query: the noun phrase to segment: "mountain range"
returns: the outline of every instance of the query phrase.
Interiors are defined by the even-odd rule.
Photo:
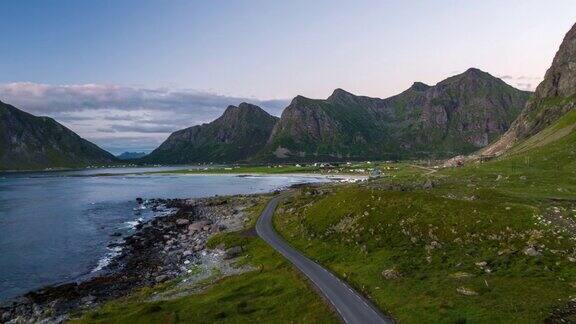
[[[124,152],[116,156],[119,160],[132,160],[141,158],[147,155],[147,153],[145,152]]]
[[[338,88],[327,99],[312,99],[301,96],[295,97],[283,112],[280,118],[272,116],[259,107],[246,103],[228,107],[222,116],[210,123],[190,127],[173,133],[166,141],[150,154],[136,161],[142,163],[161,163],[166,164],[212,162],[220,163],[243,162],[271,162],[321,160],[399,159],[408,158],[439,158],[476,152],[472,157],[484,155],[510,155],[537,150],[547,150],[546,159],[555,154],[562,159],[575,152],[576,108],[576,25],[567,34],[542,82],[533,94],[516,89],[490,74],[473,68],[431,86],[418,82],[398,95],[384,99],[356,95]],[[118,162],[117,158],[50,118],[34,116],[0,101],[0,169],[16,170],[82,166]]]
[[[437,158],[472,152],[485,146],[505,132],[524,106],[531,93],[514,88],[503,81],[485,72],[472,68],[461,74],[451,77],[432,86],[417,82],[404,92],[386,99],[358,96],[338,88],[326,99],[312,99],[301,96],[295,97],[285,109],[279,119],[270,115],[259,107],[245,103],[238,107],[230,106],[221,117],[211,123],[195,126],[175,132],[158,148],[142,161],[149,163],[243,162],[311,161],[316,160],[328,161],[374,159]]]
[[[35,116],[20,110],[13,106],[0,102],[0,170],[27,170],[49,168],[64,168],[83,167],[94,164],[104,164],[113,163],[118,160],[111,154],[79,136],[75,133],[51,118]]]

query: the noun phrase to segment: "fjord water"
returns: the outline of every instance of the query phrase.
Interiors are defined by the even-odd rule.
[[[122,174],[126,169],[101,169],[80,171],[0,174],[0,301],[19,295],[42,286],[81,279],[92,273],[110,252],[106,246],[116,239],[110,235],[117,232],[128,234],[131,230],[130,224],[139,218],[149,219],[155,216],[151,211],[135,212],[135,197],[152,198],[182,198],[267,192],[282,187],[303,182],[324,181],[318,178],[290,176],[276,176],[240,177],[232,175],[149,175]],[[135,169],[129,172],[143,172],[149,170]],[[103,173],[116,175],[98,176]]]

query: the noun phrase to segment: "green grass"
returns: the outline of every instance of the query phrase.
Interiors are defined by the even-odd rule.
[[[376,304],[402,322],[454,322],[464,320],[474,322],[501,322],[520,321],[537,322],[546,317],[552,307],[559,304],[558,299],[564,301],[576,291],[570,284],[576,281],[576,267],[567,259],[573,252],[574,245],[565,234],[558,234],[550,227],[540,225],[533,216],[539,211],[531,205],[500,202],[489,200],[469,201],[447,198],[424,192],[399,192],[353,187],[341,189],[319,197],[304,194],[283,205],[281,210],[288,211],[277,216],[275,226],[294,245],[350,282],[358,289],[375,300]],[[525,256],[522,250],[531,244],[544,251],[541,257]],[[386,269],[395,269],[402,274],[402,279],[386,280],[380,273]],[[461,286],[477,291],[478,296],[463,296],[456,291]],[[455,279],[451,276],[459,272],[469,273],[473,276],[466,279]],[[487,273],[475,263],[486,261],[491,272]]]
[[[112,301],[97,309],[87,313],[71,322],[76,323],[175,323],[179,322],[194,323],[216,322],[223,323],[257,323],[268,322],[299,323],[337,323],[336,317],[301,275],[277,253],[260,239],[235,233],[215,235],[207,244],[212,247],[220,245],[228,246],[241,245],[245,247],[244,256],[240,258],[239,265],[248,264],[256,268],[256,270],[234,276],[219,279],[215,282],[209,280],[199,285],[199,293],[172,300],[150,302],[150,298],[155,294],[168,290],[175,285],[176,281],[141,290],[127,297]],[[255,212],[260,210],[262,206],[253,210]]]
[[[282,205],[275,220],[277,230],[299,249],[336,273],[372,299],[383,310],[403,323],[439,322],[452,323],[521,322],[536,323],[545,320],[555,308],[563,306],[576,295],[576,246],[573,233],[563,227],[563,220],[576,218],[576,133],[572,132],[543,145],[487,163],[429,173],[405,166],[400,167],[378,180],[361,185],[338,188],[306,189]],[[381,272],[388,269],[393,269],[402,275],[397,279],[386,279]],[[428,180],[434,183],[434,189],[424,190],[418,185]],[[535,247],[541,254],[537,256],[525,255],[527,247]],[[459,287],[474,291],[477,295],[467,296],[458,292]]]

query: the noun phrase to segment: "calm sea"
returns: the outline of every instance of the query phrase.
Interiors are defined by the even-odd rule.
[[[325,179],[293,176],[240,177],[232,175],[199,176],[181,175],[131,175],[122,173],[148,171],[148,169],[105,169],[77,171],[0,174],[0,301],[46,285],[78,280],[98,270],[112,253],[106,246],[116,239],[110,235],[115,232],[130,233],[135,220],[141,218],[146,220],[156,216],[150,211],[134,212],[136,197],[148,198],[182,198],[267,192],[297,183],[325,181]],[[115,176],[97,176],[101,173],[115,173]]]

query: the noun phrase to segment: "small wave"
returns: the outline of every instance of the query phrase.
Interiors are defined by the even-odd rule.
[[[138,225],[144,222],[144,219],[140,217],[132,221],[127,221],[123,223],[126,224],[126,228],[133,229],[135,229],[137,225]]]
[[[109,252],[102,258],[98,261],[97,266],[90,273],[94,273],[102,270],[108,266],[112,260],[120,254],[123,248],[119,246],[114,246],[116,247],[108,248]]]

